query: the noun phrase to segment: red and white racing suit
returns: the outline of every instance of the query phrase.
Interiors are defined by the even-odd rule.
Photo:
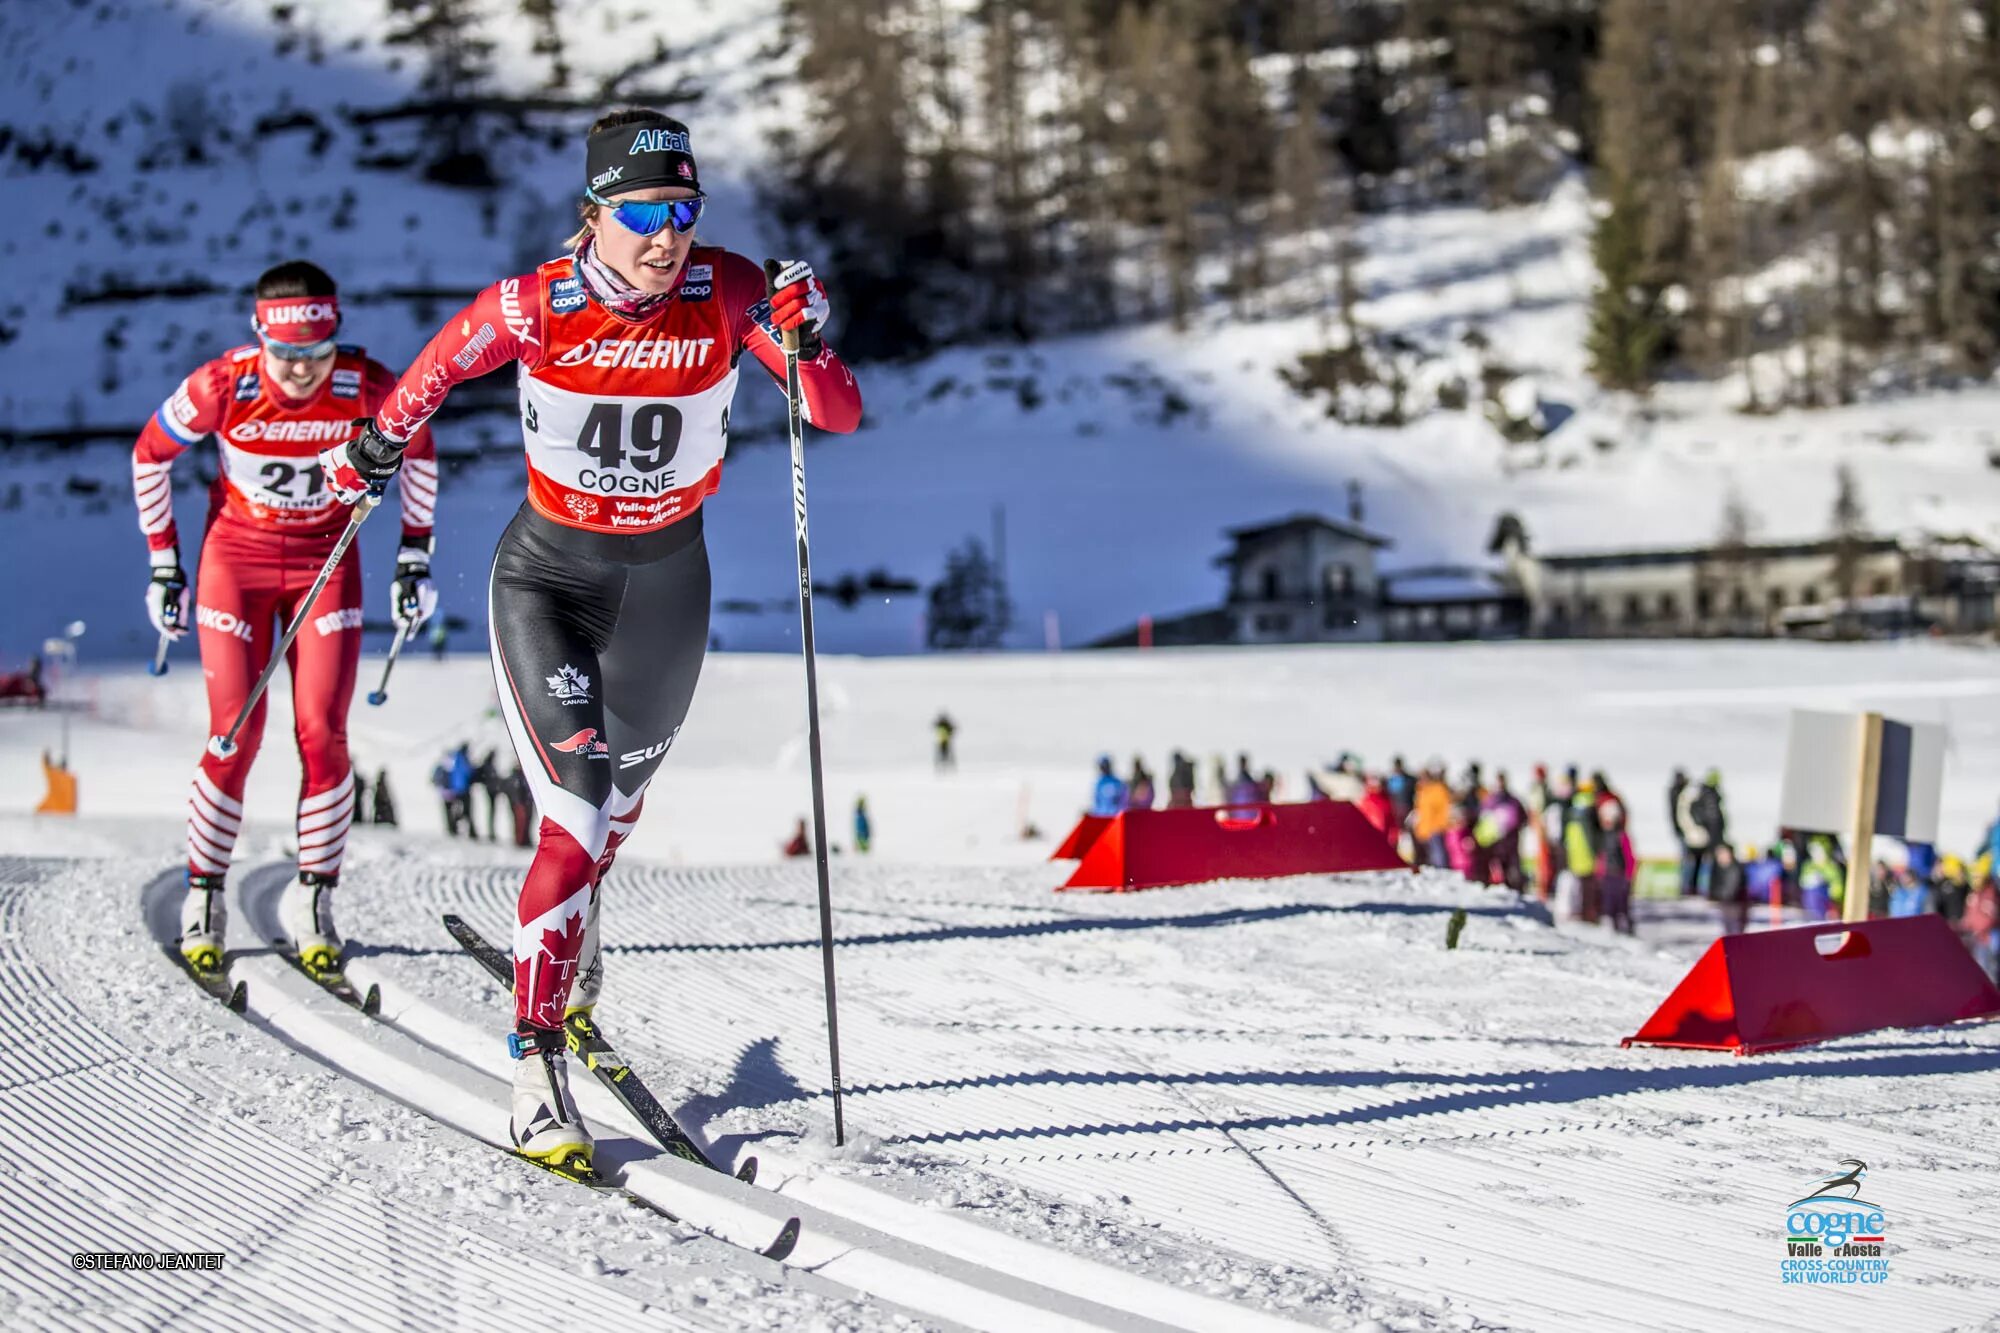
[[[307,400],[290,400],[263,372],[261,347],[252,344],[217,357],[189,375],[148,422],[134,447],[133,478],[141,528],[152,552],[178,551],[169,474],[174,460],[209,434],[217,439],[220,467],[210,492],[207,525],[194,582],[196,626],[209,704],[210,734],[221,734],[234,721],[281,632],[323,566],[350,514],[326,488],[315,455],[352,436],[394,389],[394,375],[355,347],[339,347],[329,379]],[[337,877],[355,799],[345,726],[358,669],[363,611],[359,548],[351,546],[318,598],[287,655],[293,683],[295,731],[304,774],[297,807],[298,869]],[[244,786],[261,742],[269,696],[250,715],[227,759],[204,752],[193,781],[187,830],[189,873],[219,877],[228,870],[241,819]],[[399,489],[405,540],[429,541],[438,477],[433,443],[427,430],[411,440]]]
[[[764,272],[748,258],[719,248],[692,247],[670,301],[634,320],[590,299],[567,256],[488,288],[431,340],[378,415],[377,425],[392,438],[411,438],[457,383],[517,362],[528,471],[527,502],[502,539],[488,596],[495,683],[517,754],[543,815],[537,852],[520,896],[514,945],[518,1019],[542,1028],[559,1026],[577,962],[590,895],[637,817],[646,786],[677,732],[693,691],[707,637],[708,568],[700,531],[700,506],[719,484],[739,360],[746,351],[782,384],[785,359],[770,319]],[[830,432],[852,431],[862,408],[853,375],[828,347],[800,368],[805,417]]]

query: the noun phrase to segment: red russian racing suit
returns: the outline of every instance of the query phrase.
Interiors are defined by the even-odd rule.
[[[279,637],[348,522],[349,511],[326,490],[315,455],[358,432],[354,422],[375,412],[394,387],[393,374],[355,347],[340,347],[329,379],[307,400],[291,401],[263,374],[261,347],[252,345],[228,352],[192,372],[147,423],[134,448],[133,477],[141,527],[153,551],[178,550],[169,474],[173,460],[210,434],[217,439],[220,471],[210,491],[207,527],[194,580],[196,629],[208,694],[210,735],[223,733],[234,721]],[[353,781],[347,743],[347,717],[357,673],[363,612],[358,546],[349,548],[286,655],[292,676],[296,739],[304,771],[297,811],[298,869],[337,877],[353,807]],[[248,717],[227,759],[204,752],[193,781],[187,830],[189,871],[207,876],[227,873],[240,824],[245,783],[261,742],[269,696]],[[433,442],[427,430],[412,439],[399,488],[405,539],[429,540],[438,478]]]
[[[709,569],[699,530],[701,503],[718,488],[739,358],[746,350],[782,385],[785,361],[769,316],[764,274],[751,260],[717,247],[691,248],[671,300],[640,320],[627,319],[590,299],[567,256],[493,286],[450,320],[403,376],[376,423],[392,438],[411,438],[457,383],[517,362],[528,471],[528,500],[501,541],[489,594],[492,657],[503,715],[544,819],[519,902],[514,943],[517,1017],[538,1027],[559,1027],[577,963],[590,895],[638,816],[643,793],[685,716],[706,647]],[[830,347],[800,369],[806,419],[829,431],[850,432],[859,422],[861,402],[853,376]]]

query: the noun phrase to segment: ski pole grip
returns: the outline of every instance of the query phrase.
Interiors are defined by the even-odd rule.
[[[764,270],[770,295],[775,295],[778,276],[785,266],[782,261],[775,258],[767,258],[764,263]],[[798,332],[796,328],[780,330],[780,342],[783,349],[788,355],[796,356],[799,346]]]

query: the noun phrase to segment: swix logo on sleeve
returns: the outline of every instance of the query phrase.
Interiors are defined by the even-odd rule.
[[[500,302],[503,319],[511,333],[525,345],[539,345],[530,321],[523,312],[520,301],[520,278],[507,278],[500,283]]]
[[[627,155],[637,155],[644,152],[673,152],[690,153],[689,138],[686,133],[658,128],[642,129],[632,143]]]
[[[363,620],[363,611],[359,608],[345,608],[316,617],[313,622],[314,628],[320,636],[325,637],[344,630],[357,630],[362,628]]]
[[[551,283],[548,289],[550,309],[556,313],[566,313],[583,308],[588,303],[581,281],[574,277],[566,277]]]
[[[483,352],[497,340],[497,332],[490,323],[483,323],[476,333],[470,333],[469,327],[463,331],[470,334],[470,339],[461,350],[450,358],[461,370],[469,370]]]
[[[260,390],[260,381],[258,373],[254,370],[239,375],[235,381],[234,399],[239,402],[252,400],[258,397]]]
[[[572,367],[588,363],[597,368],[612,369],[661,369],[706,366],[715,338],[683,338],[670,336],[632,339],[586,339],[565,351],[554,363],[557,367]]]
[[[331,443],[347,440],[356,431],[353,422],[346,420],[267,420],[252,418],[230,428],[227,438],[240,442],[263,440],[272,442]]]
[[[597,738],[597,728],[583,728],[566,739],[551,742],[552,748],[565,753],[580,754],[589,759],[608,759],[608,746],[606,742]]]
[[[245,642],[250,642],[252,637],[250,623],[231,612],[197,604],[196,621],[198,626],[236,637]]]

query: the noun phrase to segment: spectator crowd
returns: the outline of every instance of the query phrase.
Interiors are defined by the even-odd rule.
[[[1503,768],[1488,774],[1476,760],[1452,776],[1440,758],[1413,769],[1397,755],[1386,770],[1367,771],[1357,756],[1345,752],[1331,764],[1304,774],[1303,799],[1351,801],[1412,865],[1449,868],[1481,884],[1499,885],[1548,901],[1558,916],[1633,934],[1633,898],[1642,870],[1632,844],[1626,798],[1604,772],[1536,764],[1526,783],[1517,785]],[[1732,843],[1720,771],[1709,769],[1697,780],[1677,768],[1666,787],[1666,812],[1678,851],[1677,861],[1657,866],[1666,891],[1714,903],[1724,934],[1748,930],[1753,908],[1766,907],[1773,922],[1840,918],[1852,877],[1838,836],[1783,828],[1763,847]],[[1908,843],[1903,863],[1874,859],[1866,874],[1869,916],[1890,917],[1936,912],[1947,918],[1985,970],[2000,980],[2000,817],[1969,859],[1941,854],[1929,844]],[[1102,817],[1155,807],[1245,807],[1284,799],[1280,777],[1238,753],[1233,770],[1213,756],[1204,785],[1195,759],[1176,749],[1167,763],[1164,799],[1142,755],[1122,775],[1110,754],[1098,757],[1089,810]]]

